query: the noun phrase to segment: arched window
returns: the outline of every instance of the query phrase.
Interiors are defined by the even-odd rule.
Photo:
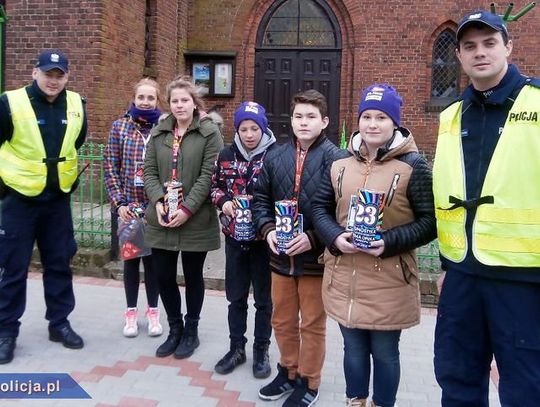
[[[446,103],[458,96],[460,92],[459,87],[459,62],[456,56],[455,51],[457,44],[455,37],[455,33],[448,29],[442,32],[437,38],[433,45],[432,58],[432,74],[431,97],[432,102],[440,101],[442,103]]]
[[[264,105],[271,128],[280,142],[287,141],[292,133],[290,126],[290,113],[289,109],[291,97],[299,90],[315,89],[323,94],[327,99],[330,124],[326,130],[327,135],[334,143],[338,141],[339,125],[341,62],[341,52],[342,42],[340,28],[337,18],[329,4],[323,0],[274,0],[262,18],[257,31],[255,62],[255,79],[254,100]]]
[[[262,40],[262,47],[277,47],[300,48],[321,47],[336,48],[339,46],[337,36],[325,10],[315,1],[309,0],[288,0],[279,5],[266,26]]]

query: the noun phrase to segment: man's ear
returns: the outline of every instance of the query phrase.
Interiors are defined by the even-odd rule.
[[[508,41],[505,47],[506,47],[506,57],[509,57],[513,49],[513,44],[512,40],[508,40]]]
[[[328,126],[329,122],[329,117],[327,116],[325,116],[322,120],[324,124],[323,129],[324,129]]]

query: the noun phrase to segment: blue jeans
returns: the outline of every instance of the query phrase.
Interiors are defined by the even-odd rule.
[[[344,339],[344,370],[346,382],[346,394],[348,398],[367,398],[369,394],[370,368],[370,355],[373,359],[373,401],[377,406],[386,407],[393,407],[395,403],[400,377],[399,341],[402,330],[380,331],[360,329],[352,329],[339,325]]]

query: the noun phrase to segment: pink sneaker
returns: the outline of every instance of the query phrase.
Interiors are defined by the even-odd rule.
[[[123,335],[126,337],[136,337],[138,334],[138,329],[137,318],[138,314],[136,308],[128,308],[125,314],[125,325],[123,329]]]
[[[158,307],[154,308],[148,307],[146,314],[147,319],[148,323],[148,335],[152,337],[159,336],[164,332],[159,320],[160,318],[160,312]]]

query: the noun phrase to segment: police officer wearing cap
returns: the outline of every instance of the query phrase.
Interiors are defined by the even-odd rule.
[[[441,113],[438,139],[433,171],[433,182],[439,245],[444,270],[435,336],[435,373],[442,390],[442,407],[487,406],[492,358],[496,362],[500,377],[498,389],[502,407],[537,407],[540,401],[540,191],[538,183],[540,178],[540,81],[521,74],[516,66],[507,62],[513,47],[504,21],[500,16],[484,11],[474,11],[462,20],[457,29],[457,57],[471,82],[460,98]]]
[[[74,238],[69,196],[77,185],[77,150],[85,140],[87,128],[84,102],[79,94],[66,90],[69,74],[67,57],[58,50],[42,51],[32,73],[33,83],[26,87],[7,92],[0,97],[0,365],[12,361],[26,300],[26,280],[34,243],[37,243],[43,268],[43,279],[46,310],[45,316],[49,323],[49,339],[71,349],[81,349],[84,344],[82,338],[71,328],[68,317],[75,305],[70,262],[77,249]]]

